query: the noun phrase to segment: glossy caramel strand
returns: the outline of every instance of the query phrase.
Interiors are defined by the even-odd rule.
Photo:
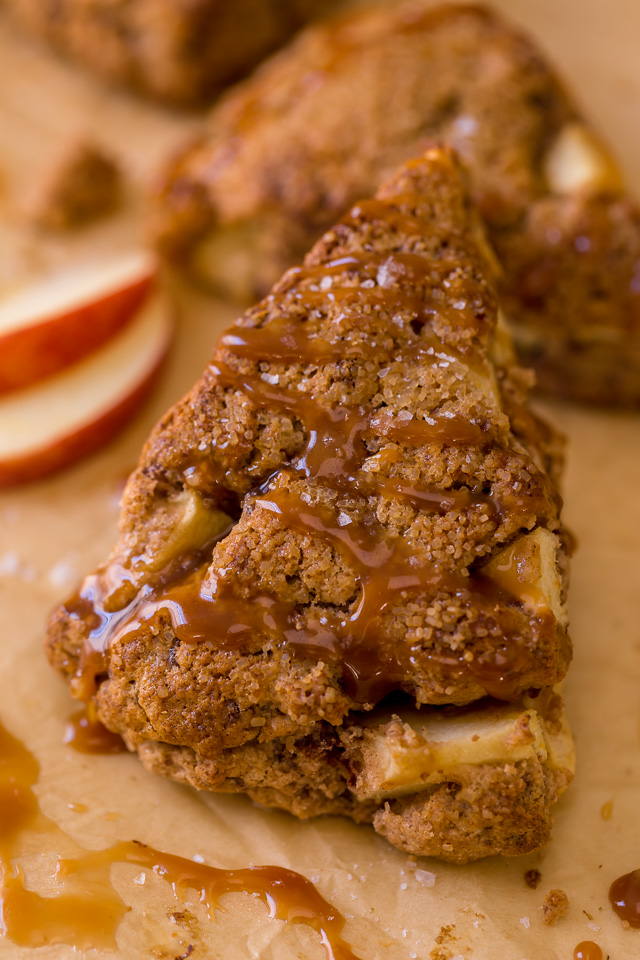
[[[219,385],[227,389],[234,389],[246,395],[255,405],[285,413],[297,419],[307,427],[310,435],[308,450],[316,446],[314,440],[320,439],[325,449],[339,444],[344,448],[351,448],[352,472],[358,468],[368,453],[362,443],[364,436],[375,437],[381,436],[411,446],[432,444],[469,445],[484,445],[491,441],[491,435],[485,424],[475,424],[457,417],[437,417],[425,419],[402,419],[384,412],[346,406],[324,407],[311,397],[277,386],[270,385],[254,374],[240,374],[219,360],[209,366]],[[320,477],[327,475],[322,469],[327,456],[321,446],[322,454],[314,453],[311,458],[314,464],[304,475]]]
[[[609,892],[609,899],[615,913],[628,925],[635,928],[640,928],[640,868],[618,878],[611,884]]]
[[[308,925],[321,936],[328,960],[358,960],[342,936],[345,920],[341,913],[323,898],[312,882],[294,871],[276,866],[259,866],[228,870],[213,867],[159,851],[137,841],[125,841],[99,852],[82,850],[51,820],[41,813],[33,787],[38,778],[39,766],[32,754],[0,724],[0,936],[19,946],[34,948],[47,945],[65,944],[79,950],[116,949],[116,931],[128,909],[111,884],[110,874],[113,864],[131,864],[151,870],[169,884],[174,896],[181,901],[188,890],[195,890],[206,905],[211,919],[223,895],[234,893],[254,894],[268,907],[271,918]],[[25,887],[22,870],[15,863],[20,854],[21,842],[44,835],[51,846],[58,849],[55,874],[56,895],[44,897]],[[71,847],[77,849],[77,855],[67,857],[62,851]]]
[[[346,920],[339,911],[323,898],[313,883],[297,872],[277,866],[259,866],[226,870],[198,863],[179,856],[163,853],[138,841],[122,842],[107,850],[88,854],[76,860],[64,860],[60,862],[59,875],[65,876],[92,874],[108,868],[114,863],[127,863],[151,870],[169,883],[176,898],[181,899],[189,889],[199,894],[199,901],[205,903],[210,919],[214,920],[214,913],[224,895],[242,893],[256,896],[269,908],[270,918],[292,923],[301,923],[314,929],[322,938],[328,960],[357,960],[349,945],[341,937]]]
[[[363,331],[363,336],[353,341],[340,339],[330,340],[320,336],[311,336],[307,328],[309,320],[298,318],[290,319],[283,315],[272,319],[264,326],[235,326],[220,338],[219,347],[237,357],[259,363],[264,361],[303,364],[309,366],[353,360],[360,362],[376,357],[385,360],[430,362],[435,365],[457,362],[471,365],[473,358],[432,336],[420,332],[421,327],[432,319],[441,307],[435,305],[430,308],[419,295],[374,288],[363,292],[358,286],[328,291],[306,291],[298,296],[307,313],[313,309],[314,302],[326,308],[327,302],[339,304],[341,313],[357,318],[363,304],[388,310],[393,307],[396,314],[403,312],[411,313],[412,335],[405,346],[386,351],[376,342],[372,344]],[[381,340],[388,333],[398,333],[386,328],[381,320],[378,334]]]
[[[491,695],[499,699],[515,699],[521,692],[519,685],[522,670],[528,664],[529,653],[520,636],[508,627],[509,605],[523,597],[530,588],[514,575],[506,591],[480,572],[468,578],[426,562],[418,563],[410,543],[402,536],[391,537],[377,522],[343,524],[332,508],[316,504],[311,508],[288,491],[283,495],[269,493],[269,499],[259,499],[257,503],[274,514],[284,527],[322,538],[346,554],[349,563],[355,568],[360,593],[354,609],[346,620],[342,620],[332,632],[331,650],[337,651],[345,669],[345,687],[356,703],[375,702],[395,689],[402,689],[415,669],[412,648],[385,633],[383,621],[385,613],[394,605],[417,593],[458,595],[467,603],[481,606],[488,617],[496,617],[502,626],[503,645],[497,652],[467,661],[462,654],[432,653],[431,658],[434,667],[446,676],[470,674]],[[540,626],[543,630],[548,617],[542,616]]]
[[[110,564],[85,578],[79,590],[65,602],[64,609],[71,618],[83,622],[86,632],[80,652],[78,668],[71,682],[71,690],[74,697],[89,704],[98,687],[100,678],[107,670],[105,654],[110,638],[118,633],[144,599],[151,593],[165,591],[175,582],[182,580],[205,563],[206,558],[210,557],[215,544],[227,535],[230,527],[196,550],[188,551],[173,559],[161,570],[148,575],[145,583],[128,604],[113,608],[112,594],[119,586],[132,580],[132,570],[119,564]]]

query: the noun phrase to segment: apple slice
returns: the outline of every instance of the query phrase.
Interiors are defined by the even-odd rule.
[[[156,273],[154,261],[146,251],[136,250],[103,262],[75,266],[39,279],[0,298],[0,394],[28,386],[67,367],[98,348],[120,330],[133,316],[152,290]]]
[[[0,488],[44,477],[90,453],[107,443],[135,412],[150,390],[169,348],[173,327],[172,317],[165,298],[159,295],[153,297],[130,323],[96,352],[46,381],[0,398]]]

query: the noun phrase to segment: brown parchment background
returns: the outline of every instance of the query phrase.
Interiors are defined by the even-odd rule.
[[[154,420],[192,384],[221,329],[235,316],[232,307],[179,290],[180,326],[163,383],[132,426],[103,452],[57,478],[0,495],[0,720],[35,753],[42,767],[37,790],[43,810],[84,846],[99,848],[133,837],[165,850],[227,868],[266,863],[288,866],[315,880],[321,892],[349,917],[345,934],[362,960],[460,960],[571,960],[577,942],[594,939],[613,960],[640,958],[640,930],[625,930],[607,905],[610,880],[640,864],[640,415],[612,414],[549,404],[544,408],[570,437],[565,485],[566,517],[580,543],[573,565],[570,605],[575,656],[565,689],[579,755],[575,784],[558,805],[553,840],[541,853],[510,861],[496,858],[463,868],[406,857],[368,829],[337,818],[301,823],[285,814],[258,809],[243,797],[206,796],[150,776],[130,756],[86,757],[61,745],[63,725],[73,706],[64,687],[48,668],[41,651],[45,616],[106,553],[114,541],[119,483],[135,462],[141,444]],[[135,191],[162,154],[198,125],[197,117],[173,115],[108,90],[18,38],[0,16],[0,293],[22,276],[57,264],[135,245],[140,232]],[[630,182],[640,195],[640,5],[631,0],[502,0],[496,4],[532,30],[568,78],[586,110],[617,151]],[[265,908],[244,894],[227,897],[212,924],[199,907],[190,933],[167,920],[176,906],[165,884],[151,876],[141,885],[140,869],[121,865],[113,869],[114,884],[132,909],[118,930],[119,958],[177,957],[193,942],[193,958],[312,960],[324,956],[318,936],[307,928],[269,920]],[[25,229],[15,208],[57,146],[74,134],[90,132],[126,161],[133,187],[127,213],[67,241],[37,239]],[[0,958],[96,958],[62,945],[24,950],[0,939]],[[543,897],[552,888],[563,888],[570,898],[569,914],[554,927],[545,927],[540,914]],[[38,877],[50,851],[43,837],[23,863],[27,877]],[[524,871],[534,867],[543,873],[536,891],[524,885]],[[602,806],[613,801],[611,819],[601,817]],[[86,813],[73,812],[69,804],[85,804]]]

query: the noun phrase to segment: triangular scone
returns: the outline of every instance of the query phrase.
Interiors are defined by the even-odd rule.
[[[640,404],[640,214],[606,148],[581,115],[538,45],[496,11],[470,3],[410,2],[375,4],[320,26],[314,26],[216,105],[201,143],[190,143],[170,166],[158,187],[153,226],[161,251],[211,285],[245,296],[247,287],[262,294],[287,267],[298,262],[317,237],[356,200],[371,193],[404,161],[422,152],[431,137],[457,148],[470,176],[473,195],[503,268],[500,295],[522,360],[537,369],[539,386],[550,392],[592,402]]]
[[[565,558],[557,492],[544,466],[556,461],[554,434],[523,407],[526,377],[511,365],[508,343],[497,325],[497,304],[487,277],[489,260],[452,153],[435,148],[402,169],[372,200],[362,202],[315,246],[302,267],[289,271],[267,298],[228,329],[199,384],[158,424],[125,491],[120,540],[108,563],[53,618],[47,643],[52,663],[67,677],[76,696],[95,699],[100,717],[155,769],[209,790],[240,791],[303,816],[333,811],[370,821],[400,847],[457,859],[532,849],[548,836],[550,804],[571,775],[571,761],[554,762],[546,741],[561,712],[557,695],[552,711],[524,705],[523,694],[560,681],[571,658],[563,603]],[[420,751],[398,761],[409,768],[402,785],[376,774],[372,736],[383,752],[405,723],[437,729],[437,736],[416,732],[425,743],[458,740],[414,782]],[[472,724],[450,731],[444,705],[464,706],[480,700],[477,737]],[[490,748],[481,734],[487,710],[504,721]],[[390,694],[402,696],[385,718],[372,709]],[[407,703],[423,707],[417,721],[403,719]]]

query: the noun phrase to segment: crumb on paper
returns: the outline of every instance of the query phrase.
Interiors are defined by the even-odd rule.
[[[440,932],[435,938],[435,942],[441,945],[458,939],[452,934],[455,929],[455,924],[451,924],[449,925],[444,925],[440,928]]]
[[[525,872],[524,877],[526,885],[532,889],[536,889],[542,880],[542,876],[541,872],[536,869],[530,869]]]
[[[188,929],[197,924],[197,919],[188,909],[183,909],[178,911],[171,911],[169,914],[169,918],[170,922]]]
[[[52,164],[38,185],[37,189],[27,203],[27,215],[32,222],[39,226],[54,230],[68,230],[99,218],[111,212],[119,205],[122,188],[122,177],[120,169],[116,162],[98,146],[88,141],[78,141],[70,144]]]
[[[560,919],[566,915],[569,905],[569,900],[567,895],[563,890],[555,889],[549,892],[545,897],[542,908],[544,922],[548,925],[554,925]]]
[[[450,945],[460,939],[452,934],[455,929],[455,924],[450,924],[441,926],[439,934],[435,938],[435,942],[437,946],[433,948],[429,955],[430,960],[456,960],[452,951],[458,949]],[[461,956],[457,952],[455,956]]]

